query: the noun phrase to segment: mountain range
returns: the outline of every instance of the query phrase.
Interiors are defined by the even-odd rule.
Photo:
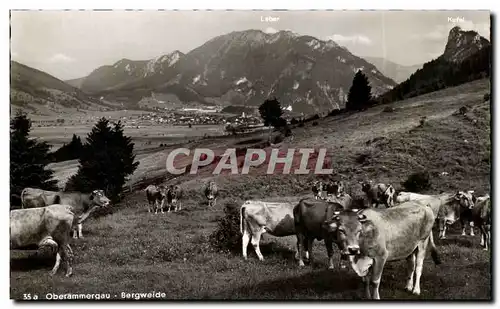
[[[369,79],[374,94],[382,94],[396,85],[394,81],[384,75],[372,64],[361,58],[354,55],[333,41],[323,41],[311,36],[301,36],[289,31],[281,31],[270,35],[258,30],[247,30],[234,32],[216,37],[186,54],[177,51],[146,61],[121,60],[112,65],[99,67],[82,80],[70,81],[73,85],[80,87],[84,92],[103,97],[107,100],[122,100],[133,106],[153,93],[169,93],[185,104],[193,103],[250,106],[258,106],[269,97],[277,97],[283,105],[291,105],[295,112],[311,113],[340,108],[344,105],[354,74],[359,70],[363,70]]]
[[[11,82],[10,87],[10,96],[11,108],[15,110],[20,109],[26,110],[32,113],[44,114],[56,112],[74,112],[79,109],[86,110],[107,110],[111,107],[103,104],[91,96],[76,88],[46,73],[14,61],[10,61]]]
[[[148,60],[138,60],[122,59],[113,64],[99,67],[86,76],[64,82],[41,71],[11,61],[11,102],[14,106],[29,107],[36,106],[74,108],[138,108],[152,104],[157,106],[178,107],[189,105],[213,105],[257,107],[267,98],[275,97],[285,106],[291,106],[294,112],[309,114],[343,108],[355,73],[360,69],[367,76],[375,96],[390,92],[405,76],[410,76],[417,67],[405,67],[383,59],[368,57],[364,59],[353,54],[333,41],[325,41],[306,35],[301,35],[288,31],[281,31],[271,34],[255,30],[233,32],[215,37],[186,54],[176,51]],[[458,27],[451,29],[442,58],[451,63],[457,63],[490,45],[488,41],[473,31],[463,31]]]

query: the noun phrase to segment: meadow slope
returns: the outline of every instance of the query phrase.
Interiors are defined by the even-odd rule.
[[[178,178],[185,190],[184,209],[177,213],[154,215],[148,213],[144,192],[135,192],[127,196],[121,204],[114,206],[113,214],[91,219],[84,226],[85,238],[73,242],[75,257],[73,278],[65,278],[60,274],[54,277],[48,275],[54,259],[39,259],[27,252],[11,252],[10,298],[20,299],[25,292],[44,298],[46,293],[108,293],[119,298],[121,292],[164,291],[169,299],[327,299],[350,300],[364,298],[361,279],[350,269],[327,270],[327,257],[323,242],[315,242],[313,265],[300,269],[293,257],[294,237],[277,238],[264,235],[261,248],[266,260],[259,263],[251,246],[248,261],[243,261],[239,248],[237,254],[215,250],[208,243],[209,236],[214,230],[226,204],[239,204],[246,199],[283,200],[298,201],[302,196],[311,195],[310,184],[315,177],[311,175],[263,175],[262,170],[256,169],[248,175],[213,176],[208,173]],[[425,169],[432,175],[430,192],[474,189],[480,194],[490,192],[490,103],[483,100],[490,87],[489,80],[481,80],[389,105],[396,108],[394,112],[384,112],[385,106],[379,106],[357,114],[335,116],[320,120],[317,126],[307,123],[304,128],[294,128],[295,138],[290,147],[327,147],[334,155],[331,161],[335,176],[344,180],[352,194],[360,194],[358,181],[367,179],[394,184],[396,188],[413,172]],[[450,230],[448,240],[435,240],[444,264],[435,266],[429,257],[425,261],[421,281],[422,295],[415,296],[404,291],[406,261],[386,263],[380,288],[381,299],[412,299],[416,300],[459,299],[491,300],[490,252],[481,251],[479,236],[461,236],[456,226]],[[209,179],[216,179],[221,196],[215,209],[208,210],[200,186]],[[454,113],[463,105],[470,105],[469,118]],[[428,117],[424,127],[417,127],[421,116]],[[206,144],[217,148],[217,140],[203,140]],[[339,255],[336,250],[335,257],[338,266]]]

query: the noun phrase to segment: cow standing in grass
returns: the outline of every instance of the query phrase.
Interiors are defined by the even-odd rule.
[[[327,228],[324,224],[327,220],[333,216],[334,211],[343,209],[343,206],[337,203],[329,203],[325,201],[304,198],[293,208],[293,215],[297,240],[297,246],[299,267],[304,266],[303,256],[305,251],[306,257],[311,263],[313,259],[312,246],[315,239],[320,241],[324,239],[325,244],[329,260],[328,269],[334,269],[333,260],[333,244],[337,242],[334,234],[329,232]],[[341,267],[343,267],[341,261]]]
[[[323,194],[325,185],[324,184],[322,181],[315,181],[312,186],[312,189],[314,196],[315,199],[323,199]]]
[[[70,240],[70,232],[72,228],[75,215],[73,211],[74,207],[70,205],[64,205],[56,204],[45,207],[41,207],[25,209],[10,210],[10,249],[12,250],[28,248],[32,245],[36,245],[40,247],[50,246],[56,253],[56,262],[51,272],[51,276],[55,274],[59,268],[61,261],[66,265],[66,272],[65,276],[68,277],[72,275],[72,265],[73,253],[69,244]]]
[[[215,207],[217,198],[218,196],[218,189],[216,184],[214,181],[210,181],[205,187],[204,192],[205,197],[208,199],[208,206],[212,208]]]
[[[148,202],[148,212],[152,212],[154,207],[155,213],[156,214],[158,213],[158,209],[160,209],[161,213],[164,213],[163,208],[164,210],[164,203],[167,196],[167,189],[163,186],[149,185],[145,190]]]
[[[430,245],[432,257],[436,265],[441,263],[433,240],[432,228],[436,219],[430,207],[423,207],[418,203],[411,201],[394,208],[378,210],[371,209],[357,210],[345,210],[337,212],[326,222],[329,232],[336,234],[344,254],[348,254],[353,270],[364,280],[366,297],[380,300],[379,289],[383,270],[386,262],[406,259],[408,267],[408,278],[406,289],[414,294],[419,295],[421,291],[420,280],[427,249]]]
[[[259,245],[262,234],[267,233],[279,237],[289,236],[295,234],[295,229],[293,215],[294,203],[278,203],[258,201],[249,200],[244,202],[240,209],[240,231],[242,235],[242,253],[245,260],[247,259],[247,249],[250,241],[260,261],[264,260]]]
[[[107,207],[111,201],[106,196],[103,190],[94,190],[90,193],[72,192],[62,192],[52,191],[30,188],[26,188],[21,192],[22,206],[23,208],[44,207],[54,204],[64,204],[73,206],[73,211],[75,215],[75,219],[73,223],[73,238],[83,238],[83,222],[89,217],[91,213],[102,207]]]
[[[181,209],[182,204],[181,200],[182,196],[182,189],[177,185],[170,185],[167,191],[167,202],[168,212],[170,212],[172,207],[174,207],[174,211],[176,212]]]
[[[379,204],[384,204],[388,208],[394,206],[394,198],[395,190],[392,185],[388,185],[380,183],[373,186],[367,182],[363,182],[362,185],[362,191],[365,192],[367,198],[370,206],[374,206],[374,207],[378,208]]]
[[[457,221],[461,221],[463,226],[465,218],[472,221],[480,230],[481,234],[481,245],[484,246],[484,250],[488,250],[490,242],[491,216],[491,203],[489,195],[473,199],[475,199],[475,203],[472,209],[464,206],[464,199],[468,198],[460,194],[454,196],[455,199],[459,198],[458,202],[448,204],[443,207],[442,214],[439,224],[440,228],[440,234],[441,238],[444,238],[446,225],[450,225]],[[465,226],[462,230],[465,231]]]

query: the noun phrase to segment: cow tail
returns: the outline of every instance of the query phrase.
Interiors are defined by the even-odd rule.
[[[243,205],[240,210],[240,231],[242,235],[244,232],[244,227],[243,222],[245,215],[245,211],[246,207]]]
[[[431,256],[435,264],[438,265],[442,263],[437,250],[433,239],[433,234],[431,230],[429,237],[429,243],[431,247],[430,248],[431,252]]]

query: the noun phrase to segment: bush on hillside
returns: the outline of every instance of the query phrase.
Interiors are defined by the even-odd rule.
[[[312,126],[317,126],[318,124],[317,120],[316,122],[315,120],[312,124]]]
[[[351,110],[359,111],[363,110],[372,105],[371,87],[369,83],[368,79],[361,70],[358,70],[353,79],[352,85],[349,91],[348,95],[348,99],[346,103],[346,109]]]
[[[304,122],[300,122],[298,125],[298,127],[304,127]]]
[[[402,184],[406,191],[418,193],[430,189],[431,186],[430,181],[430,174],[426,171],[422,171],[424,172],[419,172],[411,174]]]
[[[488,93],[486,93],[483,98],[485,102],[490,100],[490,94]]]
[[[395,108],[393,107],[385,107],[382,112],[394,112],[395,110]]]
[[[211,246],[218,250],[229,252],[240,252],[242,244],[241,240],[240,223],[240,209],[239,204],[235,201],[230,201],[225,204],[224,211],[224,216],[218,219],[217,229],[210,235],[209,240]]]

